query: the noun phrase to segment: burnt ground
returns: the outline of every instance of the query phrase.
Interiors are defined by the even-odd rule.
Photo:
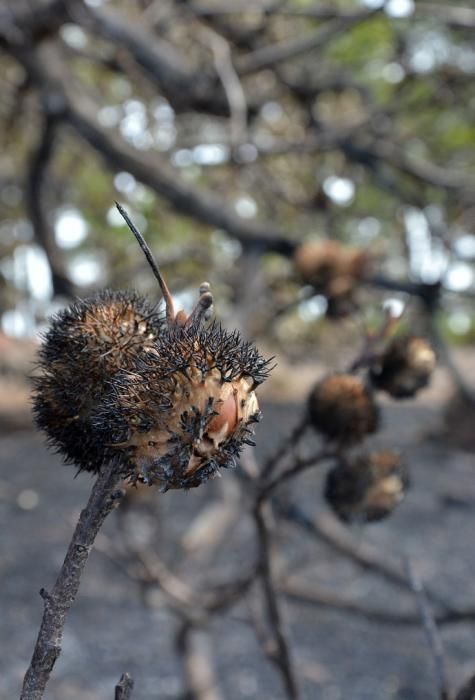
[[[414,402],[384,404],[384,428],[375,443],[402,449],[412,470],[412,487],[406,499],[388,521],[352,530],[355,543],[371,542],[384,557],[397,562],[409,555],[420,578],[456,606],[475,606],[475,461],[472,453],[463,451],[440,438],[442,413],[448,390],[447,380],[440,374],[434,386]],[[50,587],[61,563],[79,511],[86,500],[92,482],[87,474],[73,478],[73,471],[45,449],[41,435],[19,423],[0,434],[0,699],[13,700],[18,697],[22,677],[31,654],[42,611],[39,588]],[[104,538],[88,563],[79,596],[67,620],[62,653],[45,696],[50,700],[105,700],[113,697],[113,687],[124,670],[136,678],[133,700],[169,699],[181,697],[180,668],[173,649],[177,622],[158,593],[141,596],[139,587],[109,556]],[[336,610],[284,600],[285,614],[307,700],[428,700],[436,696],[432,663],[421,625],[384,624]],[[236,473],[224,473],[223,478],[190,493],[171,493],[161,497],[160,523],[154,543],[172,568],[201,577],[227,577],[245,571],[253,556],[251,523],[243,511],[221,549],[216,565],[210,564],[195,541],[191,565],[182,563],[183,545],[198,526],[194,519],[202,506],[214,503],[233,485]],[[297,572],[306,583],[360,603],[396,613],[415,611],[413,596],[361,568],[322,543],[306,539],[293,525],[280,528],[277,543],[293,573]],[[223,697],[227,700],[282,698],[281,683],[259,649],[248,621],[249,607],[240,605],[211,624],[211,641]],[[459,686],[475,669],[475,621],[442,626],[441,630],[452,687]],[[301,407],[282,396],[267,397],[264,422],[259,426],[258,443],[260,453],[271,450],[280,435],[292,429]],[[321,497],[322,471],[314,470],[301,477],[288,494],[311,516],[328,511]],[[115,512],[106,524],[105,534],[113,540],[119,538]],[[130,515],[130,524],[147,531],[151,521]],[[305,370],[295,370],[305,386]]]

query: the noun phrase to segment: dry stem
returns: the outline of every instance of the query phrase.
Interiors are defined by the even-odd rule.
[[[41,700],[55,663],[61,652],[61,642],[66,616],[76,597],[79,587],[82,574],[96,536],[105,519],[117,503],[123,492],[115,491],[120,478],[116,468],[109,465],[101,471],[93,487],[87,504],[81,513],[60,572],[51,593],[42,588],[40,593],[44,601],[44,613],[30,665],[25,676],[20,700]]]
[[[121,677],[119,682],[116,686],[115,691],[115,700],[130,700],[132,692],[134,686],[134,682],[132,678],[128,673],[124,673]]]

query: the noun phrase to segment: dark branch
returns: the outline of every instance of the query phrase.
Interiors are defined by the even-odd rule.
[[[308,457],[304,458],[296,457],[292,464],[285,469],[271,480],[263,485],[259,494],[259,501],[269,498],[274,492],[278,488],[283,484],[299,475],[303,472],[315,466],[325,460],[330,459],[335,455],[326,448],[322,449]]]
[[[193,109],[225,116],[229,116],[229,107],[225,93],[219,81],[204,71],[199,72],[192,68],[173,45],[151,33],[145,25],[135,26],[133,22],[125,22],[115,13],[90,7],[80,0],[69,0],[71,12],[79,23],[103,40],[107,40],[128,51],[150,80],[159,85],[164,94],[177,112]]]
[[[437,682],[439,700],[450,700],[450,695],[445,665],[444,652],[441,638],[422,583],[415,573],[415,572],[409,559],[406,563],[409,581],[416,598],[422,623],[432,658]]]
[[[275,642],[275,648],[271,657],[281,675],[287,696],[291,700],[297,700],[300,696],[296,673],[291,655],[289,643],[284,628],[277,592],[275,588],[271,567],[270,552],[270,540],[262,503],[254,509],[254,516],[258,539],[259,562],[258,575],[262,586],[268,622]]]
[[[81,514],[60,572],[50,594],[42,588],[41,594],[44,601],[44,611],[41,625],[30,665],[26,673],[20,700],[41,700],[55,663],[61,652],[61,645],[63,630],[67,614],[75,599],[78,591],[82,574],[97,534],[107,516],[118,503],[122,493],[115,491],[120,478],[117,472],[117,467],[108,466],[101,471],[94,485],[88,502]]]
[[[46,111],[38,147],[32,156],[28,173],[25,190],[27,206],[33,227],[35,237],[38,243],[43,249],[48,259],[52,275],[53,289],[56,294],[72,297],[74,293],[74,286],[65,273],[58,250],[51,232],[45,207],[45,197],[48,187],[48,171],[54,152],[56,141],[57,129],[61,119],[57,112]],[[45,96],[45,102],[56,102],[55,96]]]
[[[202,192],[179,180],[165,164],[157,165],[157,157],[137,152],[123,141],[118,134],[104,130],[100,127],[95,118],[96,109],[87,103],[86,97],[70,96],[69,121],[87,142],[103,156],[107,165],[115,170],[125,170],[166,200],[179,213],[206,224],[223,229],[238,240],[243,245],[290,255],[297,245],[271,224],[252,223],[239,218],[221,199],[210,193]]]
[[[475,700],[475,676],[472,676],[460,689],[456,695],[455,700]]]
[[[261,48],[242,58],[237,64],[238,73],[242,76],[275,66],[280,63],[312,51],[322,50],[337,36],[347,31],[361,22],[366,20],[381,10],[371,10],[357,13],[336,19],[328,25],[314,33],[304,37],[299,37]]]
[[[115,691],[115,696],[114,700],[129,700],[132,696],[132,691],[134,686],[134,682],[132,678],[128,673],[124,673],[121,677],[119,682],[116,686]]]

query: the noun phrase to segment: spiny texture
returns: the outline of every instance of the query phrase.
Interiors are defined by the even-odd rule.
[[[57,451],[62,453],[68,463],[74,463],[81,469],[96,471],[107,461],[108,451],[106,446],[98,444],[92,430],[92,415],[114,377],[119,372],[131,367],[138,356],[146,356],[151,350],[163,327],[163,322],[153,305],[133,292],[118,292],[105,290],[89,299],[81,300],[56,315],[52,320],[39,354],[39,375],[35,380],[35,390],[33,400],[33,409],[38,426],[46,432],[49,442]]]
[[[229,333],[216,324],[204,329],[199,323],[169,325],[159,321],[142,332],[141,314],[136,311],[135,332],[126,341],[118,329],[123,325],[122,316],[116,316],[112,330],[109,326],[108,298],[102,296],[99,301],[82,302],[59,316],[53,323],[41,355],[42,376],[37,382],[35,406],[38,423],[47,433],[52,443],[71,461],[81,469],[96,471],[106,462],[113,461],[128,480],[160,485],[162,489],[195,487],[216,473],[219,468],[233,465],[244,444],[250,443],[251,425],[261,417],[254,389],[268,376],[269,362],[263,359],[253,345],[242,341],[237,332]],[[91,328],[95,329],[92,338],[86,332]]]
[[[403,498],[409,484],[408,471],[399,454],[386,450],[362,455],[341,462],[327,474],[325,489],[325,498],[340,519],[347,522],[367,522],[380,520],[388,516]]]
[[[425,338],[408,335],[403,335],[395,338],[389,344],[378,363],[370,369],[370,375],[373,386],[388,393],[394,398],[400,399],[413,397],[420,389],[428,385],[436,364],[436,356],[434,350]]]
[[[176,327],[161,335],[146,358],[138,357],[133,370],[120,373],[97,408],[94,417],[94,432],[101,442],[107,442],[121,460],[135,465],[137,478],[146,482],[160,483],[163,489],[194,487],[215,474],[218,468],[233,465],[244,444],[252,443],[250,426],[261,418],[254,389],[268,376],[269,362],[264,360],[253,345],[242,342],[237,332],[229,333],[214,323],[209,329]]]
[[[316,385],[309,395],[308,404],[308,412],[311,425],[319,432],[329,439],[344,444],[351,444],[360,440],[377,429],[379,420],[379,411],[371,392],[362,380],[356,376],[349,374],[335,374],[325,378]]]

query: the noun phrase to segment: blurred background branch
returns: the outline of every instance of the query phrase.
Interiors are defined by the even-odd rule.
[[[49,463],[37,447],[10,434],[30,427],[27,380],[38,339],[48,317],[75,295],[83,297],[102,286],[133,287],[157,297],[155,285],[112,203],[123,202],[155,251],[180,307],[190,309],[196,287],[206,278],[212,282],[218,319],[277,355],[277,367],[264,393],[265,417],[256,451],[245,451],[237,474],[213,482],[200,498],[171,495],[165,504],[134,491],[95,546],[108,577],[97,595],[108,615],[117,595],[124,634],[111,634],[101,653],[110,661],[109,692],[118,678],[117,649],[135,648],[134,689],[125,674],[116,687],[116,698],[156,697],[216,700],[225,697],[300,697],[422,699],[433,695],[433,679],[410,629],[421,624],[402,559],[420,557],[425,598],[444,637],[450,680],[470,678],[474,614],[471,557],[458,541],[471,528],[473,465],[475,299],[475,12],[470,2],[339,0],[333,3],[292,0],[213,2],[194,0],[11,0],[0,7],[0,425],[7,460],[0,481],[0,505],[20,519],[48,485]],[[353,447],[317,443],[308,424],[308,391],[326,372],[378,360],[393,336],[380,332],[389,311],[400,318],[397,332],[430,337],[442,368],[419,406],[381,404],[386,424],[374,439],[377,447],[405,447],[417,467],[414,492],[393,532],[383,526],[369,537],[358,521],[352,530],[325,509],[321,493],[329,473],[353,457]],[[363,637],[371,649],[371,673],[339,678],[345,665],[365,663]],[[51,685],[52,698],[90,697],[72,686]],[[78,503],[57,499],[62,516],[44,528],[51,534]],[[26,485],[16,488],[11,454],[24,461]],[[460,700],[474,696],[473,678],[454,697]],[[55,475],[49,496],[55,500],[63,476]],[[371,633],[373,623],[386,625],[378,640]],[[0,572],[15,565],[0,558]],[[138,636],[131,617],[142,620]],[[464,643],[451,637],[454,624]],[[273,662],[261,665],[260,651]]]

